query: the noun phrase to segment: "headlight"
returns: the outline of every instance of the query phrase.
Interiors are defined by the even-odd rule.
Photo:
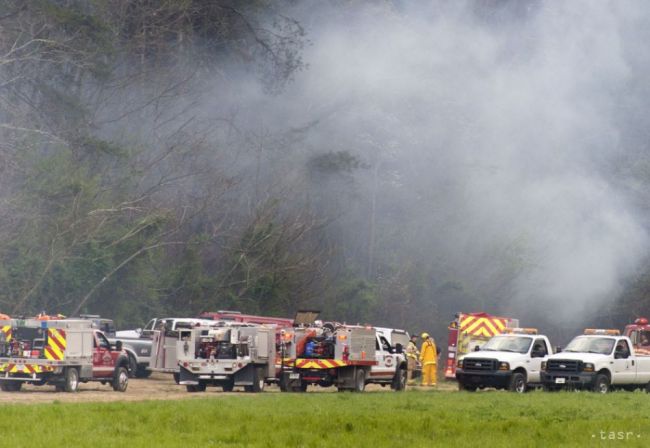
[[[544,360],[541,364],[541,369],[542,371],[546,371],[547,369],[547,362],[545,361]]]
[[[510,370],[509,363],[505,362],[500,362],[499,365],[498,370],[502,371],[506,371]]]
[[[462,359],[457,361],[457,367],[458,369],[462,369],[463,367],[463,361]]]
[[[594,372],[595,368],[594,364],[592,363],[585,363],[583,366],[583,371],[586,372]]]

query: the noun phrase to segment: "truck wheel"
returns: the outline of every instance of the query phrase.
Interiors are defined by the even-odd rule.
[[[401,391],[405,390],[406,385],[407,373],[405,369],[399,368],[401,369],[398,369],[393,380],[391,387],[396,391]]]
[[[147,378],[151,376],[153,372],[150,370],[145,366],[138,366],[136,372],[135,377],[138,378]]]
[[[0,384],[0,390],[7,392],[19,392],[22,386],[22,381],[2,381]]]
[[[128,372],[130,377],[133,378],[137,377],[138,367],[137,361],[134,355],[130,353],[128,355]]]
[[[114,391],[125,392],[128,386],[128,381],[129,375],[127,369],[124,367],[118,367],[114,373],[114,377],[112,382],[112,386]]]
[[[477,388],[477,386],[468,384],[463,384],[463,383],[459,381],[458,384],[458,390],[461,391],[476,392]]]
[[[508,387],[508,390],[512,392],[523,393],[527,391],[526,377],[523,373],[519,372],[512,373],[513,374]]]
[[[66,369],[65,373],[65,377],[64,388],[65,392],[77,392],[79,385],[79,374],[77,368],[71,367]]]
[[[254,369],[254,373],[252,391],[256,393],[263,392],[265,386],[264,369],[259,367]]]
[[[606,375],[602,374],[598,374],[595,379],[593,387],[593,391],[596,392],[604,394],[610,391],[610,383],[609,379]]]
[[[359,369],[356,373],[353,391],[356,392],[363,392],[365,389],[365,372],[363,369]]]
[[[234,388],[234,381],[232,378],[225,383],[222,384],[222,388],[223,392],[232,392]]]

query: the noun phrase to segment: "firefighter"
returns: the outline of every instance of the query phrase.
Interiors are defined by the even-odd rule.
[[[424,386],[435,386],[437,381],[437,349],[434,341],[428,333],[423,333],[421,337],[423,341],[420,353],[420,359],[423,371],[422,384]]]
[[[417,335],[412,335],[408,343],[406,348],[407,364],[407,385],[415,385],[415,381],[413,377],[415,369],[416,369],[419,352],[417,348]]]

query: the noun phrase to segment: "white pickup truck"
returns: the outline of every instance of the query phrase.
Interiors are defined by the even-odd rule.
[[[552,352],[551,344],[546,336],[538,335],[536,329],[512,329],[510,333],[494,336],[477,351],[469,353],[457,361],[456,376],[460,390],[474,391],[478,388],[494,387],[498,389],[506,389],[520,393],[526,392],[529,388],[542,385],[540,374],[542,364]]]
[[[573,388],[590,389],[596,392],[607,393],[612,387],[627,389],[644,388],[650,392],[650,356],[642,356],[635,354],[631,341],[628,337],[620,336],[619,330],[599,330],[587,329],[585,334],[574,338],[561,353],[549,356],[542,369],[542,380],[545,390],[555,390],[563,388]]]

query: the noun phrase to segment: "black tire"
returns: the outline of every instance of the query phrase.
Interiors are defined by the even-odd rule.
[[[254,370],[253,379],[253,385],[250,391],[255,393],[259,393],[264,391],[265,386],[264,369],[260,367],[256,367]]]
[[[391,386],[391,388],[396,391],[401,391],[405,390],[406,386],[407,376],[407,371],[401,368],[397,370]]]
[[[298,386],[293,386],[291,389],[292,393],[293,392],[303,393],[307,391],[308,383],[306,382],[302,382],[302,380]]]
[[[73,393],[78,391],[79,383],[79,373],[77,369],[73,367],[70,367],[65,370],[64,387],[65,392]]]
[[[610,381],[608,376],[603,374],[597,374],[593,386],[592,391],[600,393],[605,394],[610,391]]]
[[[364,370],[362,369],[358,369],[355,375],[353,391],[359,393],[364,391],[365,389],[365,383],[366,375]]]
[[[135,377],[138,378],[147,378],[151,376],[153,372],[150,370],[145,366],[138,366],[136,372]]]
[[[128,385],[129,373],[125,367],[118,367],[115,371],[113,376],[112,387],[114,391],[123,392],[127,390]]]
[[[222,384],[222,388],[223,392],[232,392],[234,388],[234,381],[235,380],[231,379],[225,383]]]
[[[0,390],[7,392],[17,392],[21,390],[22,385],[22,381],[4,381],[0,382]]]
[[[458,387],[459,391],[476,392],[477,388],[477,386],[469,384],[465,384],[459,381],[458,383]]]
[[[137,361],[134,355],[130,353],[128,353],[128,373],[131,378],[133,378],[137,377],[138,370],[138,366]]]
[[[523,372],[514,372],[509,383],[508,388],[509,391],[519,393],[524,393],[527,391],[526,376]]]

